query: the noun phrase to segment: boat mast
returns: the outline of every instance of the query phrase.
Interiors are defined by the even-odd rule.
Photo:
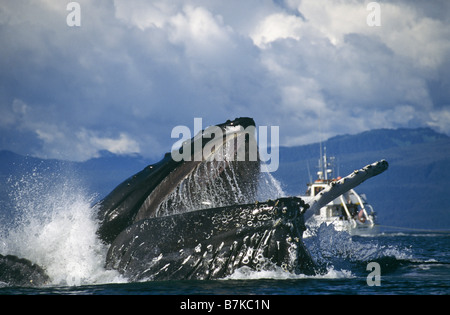
[[[319,113],[319,128],[320,146],[320,147],[319,165],[318,166],[319,170],[317,173],[319,181],[324,179],[324,170],[323,163],[322,158],[323,160],[322,149],[322,134],[321,119],[320,110]]]
[[[330,173],[330,176],[333,171],[334,166],[333,164],[328,162],[326,151],[326,146],[323,146],[322,139],[322,129],[321,125],[320,112],[319,115],[319,125],[320,147],[320,155],[318,168],[319,170],[317,173],[319,181],[320,180],[328,181],[328,173]],[[334,160],[334,157],[330,157],[330,160]],[[328,169],[329,165],[332,168]]]
[[[318,179],[321,180],[328,181],[329,177],[328,175],[329,173],[332,179],[332,175],[331,175],[334,171],[334,164],[333,166],[334,157],[330,157],[330,161],[328,161],[328,159],[326,151],[326,147],[325,145],[322,150],[322,146],[322,142],[320,142],[320,152],[319,167],[318,165],[319,170],[317,174],[318,174]]]

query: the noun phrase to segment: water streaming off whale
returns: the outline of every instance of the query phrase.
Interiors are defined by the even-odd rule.
[[[239,173],[247,166],[241,165],[237,162],[216,161],[198,164],[194,171],[184,178],[168,197],[160,204],[156,212],[156,216],[164,216],[203,209],[221,207],[230,205],[245,204],[261,200],[276,199],[285,196],[278,181],[269,173],[265,172],[261,173],[256,176],[256,181],[238,179]]]

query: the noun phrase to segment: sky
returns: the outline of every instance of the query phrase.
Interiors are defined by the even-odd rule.
[[[311,143],[340,134],[354,134],[371,129],[430,127],[439,132],[450,135],[450,1],[420,0],[377,1],[378,9],[367,1],[351,0],[308,0],[184,1],[112,0],[78,1],[80,12],[66,5],[71,1],[53,0],[6,0],[0,3],[0,149],[46,158],[82,161],[99,156],[104,149],[117,154],[136,154],[155,159],[162,157],[178,139],[171,138],[171,130],[180,125],[194,129],[194,118],[202,118],[203,127],[239,117],[252,117],[258,126],[279,126],[279,144],[286,147]],[[73,25],[79,16],[80,26]]]

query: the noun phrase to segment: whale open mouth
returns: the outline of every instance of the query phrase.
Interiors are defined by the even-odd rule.
[[[203,209],[252,202],[256,200],[257,180],[260,164],[255,137],[254,120],[246,120],[240,119],[220,125],[208,127],[183,146],[180,150],[192,150],[184,163],[162,180],[159,186],[149,194],[138,211],[135,221],[151,217],[157,217]],[[199,141],[203,146],[197,145]]]
[[[255,136],[255,124],[252,118],[237,118],[237,119],[206,128],[190,140],[184,142],[180,149],[166,154],[161,161],[147,167],[123,182],[98,204],[100,223],[99,235],[105,242],[110,243],[125,228],[133,223],[144,219],[192,211],[201,209],[254,202],[256,199],[258,178],[260,173],[260,163]]]

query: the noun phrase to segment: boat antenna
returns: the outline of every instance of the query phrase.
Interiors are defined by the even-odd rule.
[[[319,108],[319,137],[320,151],[319,162],[318,169],[319,167],[318,177],[320,180],[324,179],[324,171],[322,145],[322,136],[321,117],[321,113]],[[325,149],[326,151],[326,148]]]
[[[309,162],[307,159],[307,168],[309,180],[310,183],[314,182],[313,181],[310,170]]]
[[[320,141],[320,150],[319,163],[318,168],[319,166],[319,179],[323,179],[323,162],[322,158],[323,160],[322,145],[322,138]]]

